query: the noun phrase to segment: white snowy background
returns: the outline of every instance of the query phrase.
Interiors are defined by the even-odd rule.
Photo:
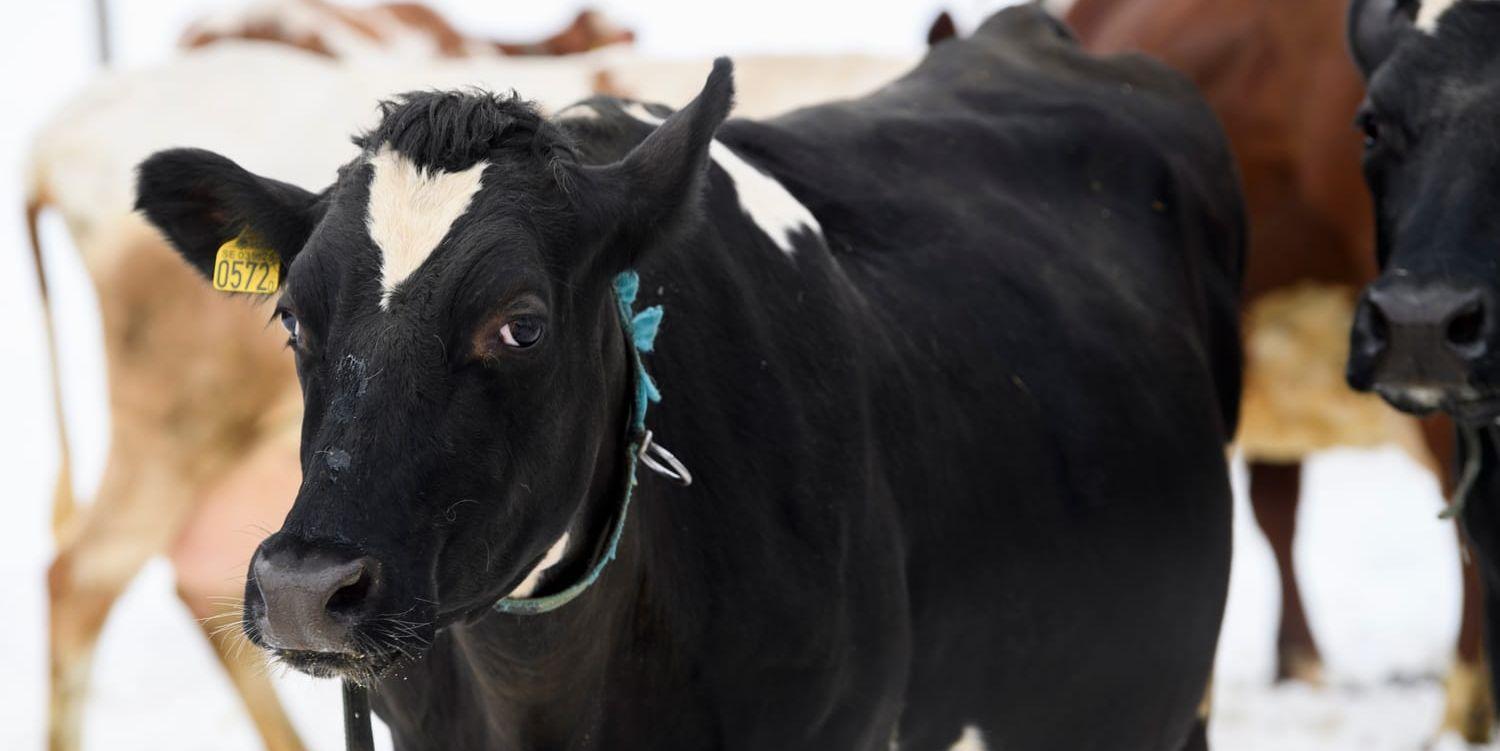
[[[1457,549],[1450,526],[1435,519],[1440,502],[1434,481],[1395,450],[1332,452],[1310,462],[1297,551],[1312,623],[1328,664],[1328,687],[1270,686],[1277,589],[1271,557],[1242,497],[1237,501],[1234,569],[1218,669],[1213,746],[1220,751],[1342,749],[1373,751],[1460,747],[1451,739],[1433,738],[1442,710],[1441,678],[1458,625]],[[43,748],[46,704],[44,569],[51,554],[48,508],[56,462],[39,303],[25,244],[20,186],[21,159],[35,127],[95,73],[91,3],[86,0],[7,1],[0,12],[8,32],[0,53],[4,115],[0,117],[0,345],[0,478],[5,514],[0,533],[0,731],[0,749]],[[84,740],[91,749],[256,749],[258,742],[196,626],[175,598],[167,564],[156,560],[126,593],[109,620],[98,654]],[[594,4],[637,33],[641,52],[672,56],[744,52],[916,52],[941,0],[759,0],[728,4],[682,0],[600,0]],[[96,303],[60,222],[44,224],[44,241],[65,348],[65,388],[79,485],[86,494],[97,484],[106,447],[107,417]],[[183,24],[217,4],[204,0],[113,0],[115,64],[132,68],[166,59]],[[570,19],[576,3],[431,2],[469,31],[516,39],[549,33]],[[292,675],[278,677],[278,688],[307,741],[316,749],[341,749],[337,686]],[[947,4],[969,28],[996,2],[954,0]]]

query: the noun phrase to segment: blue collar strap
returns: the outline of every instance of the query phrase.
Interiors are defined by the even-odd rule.
[[[625,525],[636,479],[638,464],[643,464],[686,485],[692,478],[670,453],[654,443],[645,426],[646,414],[650,404],[661,400],[661,394],[644,368],[640,354],[652,351],[664,310],[656,305],[637,312],[633,308],[639,286],[638,274],[631,270],[615,276],[613,288],[621,322],[629,347],[633,373],[634,389],[626,437],[626,481],[620,506],[603,552],[582,579],[563,590],[548,596],[532,598],[502,598],[492,606],[496,612],[520,615],[537,615],[555,610],[574,600],[598,580],[607,564],[614,559]]]

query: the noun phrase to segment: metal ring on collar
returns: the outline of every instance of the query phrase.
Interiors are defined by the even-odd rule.
[[[647,430],[642,440],[638,455],[639,461],[645,466],[655,472],[671,479],[685,487],[692,484],[692,476],[690,472],[680,460],[666,448],[653,441],[653,435],[651,431]]]

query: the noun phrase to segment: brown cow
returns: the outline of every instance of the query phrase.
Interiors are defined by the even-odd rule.
[[[1277,3],[1260,0],[1078,0],[1067,18],[1090,49],[1105,53],[1140,51],[1156,56],[1194,79],[1223,121],[1242,172],[1251,225],[1246,284],[1246,379],[1239,443],[1250,469],[1250,498],[1258,521],[1271,543],[1280,572],[1283,600],[1278,640],[1277,678],[1320,679],[1322,665],[1301,604],[1292,555],[1302,460],[1311,452],[1338,446],[1399,442],[1439,475],[1445,495],[1452,495],[1453,429],[1439,420],[1420,426],[1388,409],[1373,396],[1358,395],[1346,388],[1343,373],[1355,292],[1375,277],[1373,223],[1361,174],[1359,143],[1349,134],[1364,88],[1343,41],[1346,0],[1305,0]],[[1480,614],[1477,583],[1472,566],[1465,564],[1462,626],[1449,685],[1444,726],[1475,742],[1488,739],[1491,709],[1480,661]]]

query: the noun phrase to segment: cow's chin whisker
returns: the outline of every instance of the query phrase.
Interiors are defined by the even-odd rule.
[[[375,655],[355,655],[339,653],[326,653],[285,650],[275,650],[270,653],[272,661],[279,665],[316,678],[343,679],[366,685],[370,684],[393,669],[399,660],[387,656]]]
[[[424,624],[408,623],[393,619],[382,619],[353,635],[354,649],[349,652],[322,652],[276,649],[269,650],[271,660],[278,665],[318,678],[338,678],[366,685],[397,671],[403,666],[419,660],[431,644],[432,637],[423,635]]]

